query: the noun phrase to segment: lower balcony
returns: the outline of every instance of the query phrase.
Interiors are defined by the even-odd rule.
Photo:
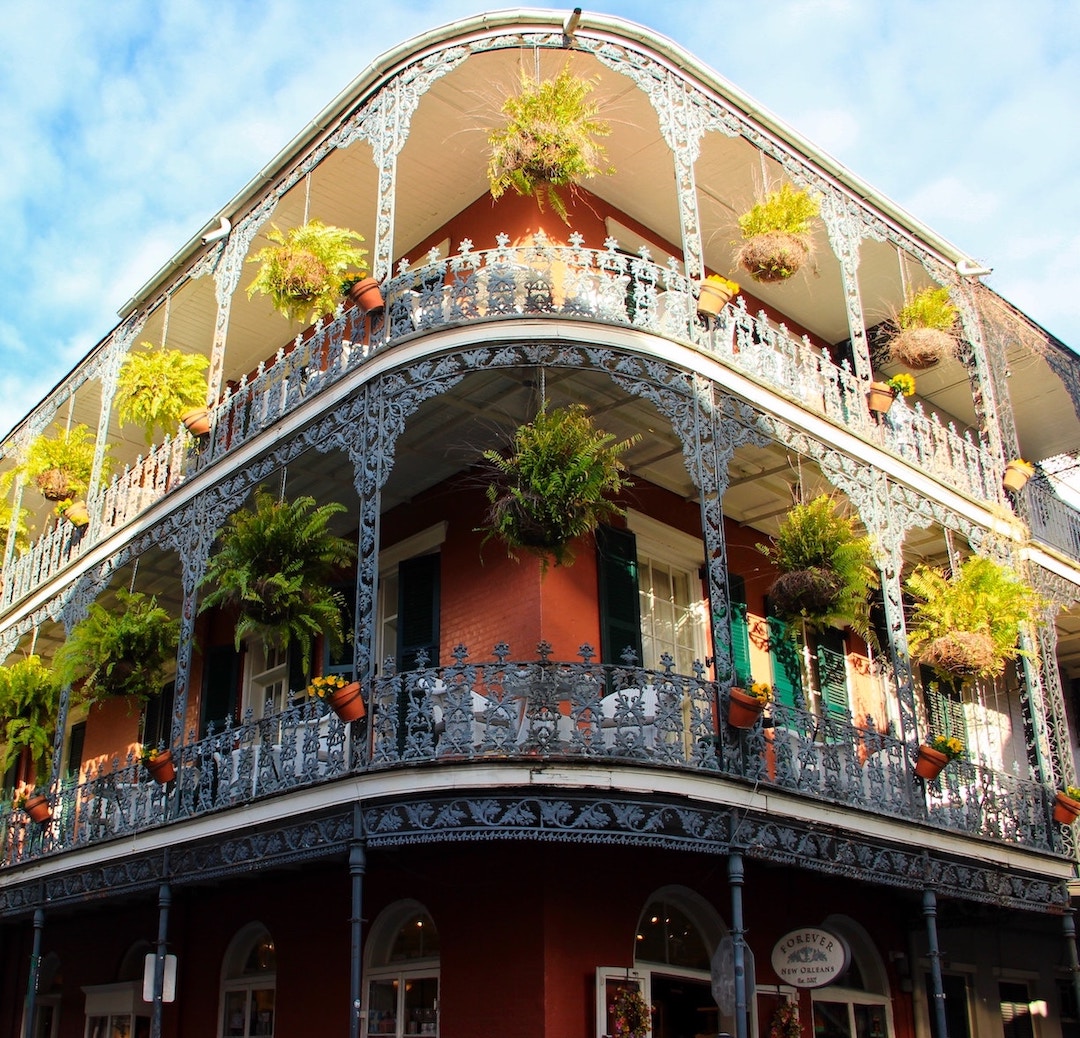
[[[1038,783],[963,761],[952,762],[938,778],[928,782],[913,775],[912,750],[890,732],[857,725],[845,716],[816,713],[775,703],[747,730],[728,725],[725,694],[699,672],[690,676],[581,662],[497,660],[473,665],[459,649],[457,663],[378,678],[370,692],[366,718],[346,725],[320,700],[305,700],[287,710],[213,732],[176,752],[176,777],[159,785],[133,756],[49,795],[52,818],[37,824],[19,809],[0,816],[3,867],[11,867],[348,777],[413,767],[551,761],[570,768],[642,767],[779,791],[947,831],[1054,854],[1067,854],[1059,827],[1052,822],[1053,791]]]

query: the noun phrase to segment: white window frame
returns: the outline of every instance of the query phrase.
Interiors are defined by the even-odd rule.
[[[283,711],[288,705],[291,691],[288,687],[289,675],[289,649],[267,648],[259,638],[253,638],[246,641],[247,650],[244,655],[246,673],[241,717],[250,708],[254,718],[258,719]],[[279,684],[281,689],[270,697],[267,690]],[[273,703],[267,715],[267,698],[272,698]]]
[[[267,971],[233,977],[227,976],[227,971],[237,962],[242,951],[245,961],[258,940],[271,934],[263,925],[255,923],[244,927],[234,935],[228,946],[222,965],[219,993],[217,1034],[219,1038],[226,1038],[226,1028],[227,994],[238,991],[246,991],[245,1014],[249,1013],[252,993],[257,990],[269,990],[273,992],[274,1006],[273,1032],[277,1026],[277,1000],[276,971]],[[252,1034],[251,1020],[245,1015],[245,1030],[248,1035]]]
[[[712,655],[709,633],[710,620],[708,602],[703,591],[695,598],[693,591],[701,588],[700,570],[705,563],[705,548],[701,539],[681,531],[634,509],[628,509],[626,515],[627,528],[634,534],[639,565],[642,558],[662,563],[689,574],[691,594],[690,607],[696,614],[693,630],[693,658],[703,662]]]
[[[595,1034],[601,1038],[606,1038],[611,1034],[607,1029],[607,986],[610,981],[624,985],[629,982],[636,983],[645,1001],[651,1005],[650,971],[635,968],[629,970],[625,967],[596,967],[596,1027]],[[648,1035],[652,1033],[651,1026]]]

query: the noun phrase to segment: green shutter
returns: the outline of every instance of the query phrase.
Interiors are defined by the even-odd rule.
[[[416,669],[418,653],[426,652],[427,666],[434,667],[439,664],[440,634],[439,599],[439,553],[433,553],[406,560],[398,565],[398,643],[396,651],[397,668],[399,672]]]
[[[966,721],[964,715],[960,683],[940,679],[929,668],[921,667],[920,671],[931,736],[941,735],[958,739],[967,747],[966,729]]]
[[[750,645],[748,627],[748,613],[744,578],[735,574],[729,574],[728,578],[731,613],[731,659],[734,683],[742,687],[748,687],[753,679],[750,660]]]
[[[770,615],[767,619],[769,638],[769,648],[772,666],[772,681],[775,699],[779,704],[791,708],[804,706],[801,671],[801,637],[791,637],[789,625],[778,617]]]
[[[201,729],[202,735],[206,734],[209,724],[213,723],[216,731],[220,731],[227,721],[236,721],[241,669],[241,657],[232,643],[207,648],[204,658],[204,669]]]
[[[850,715],[843,633],[835,629],[828,629],[819,633],[817,641],[817,657],[821,699],[823,711],[828,715],[838,720],[850,720]]]
[[[601,525],[596,532],[597,547],[601,641],[601,659],[605,664],[619,665],[624,663],[624,652],[628,647],[634,654],[638,665],[642,664],[642,647],[636,540],[632,532]]]

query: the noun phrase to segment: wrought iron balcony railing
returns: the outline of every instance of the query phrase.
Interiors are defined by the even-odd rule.
[[[545,318],[611,323],[673,337],[745,374],[959,490],[981,499],[1004,504],[1000,469],[981,440],[969,430],[962,434],[932,413],[898,400],[883,419],[876,419],[867,408],[863,386],[845,366],[834,364],[825,351],[759,314],[748,313],[741,298],[725,307],[715,320],[698,317],[695,284],[679,273],[674,260],[660,266],[646,255],[632,256],[619,252],[613,240],[602,250],[585,248],[576,234],[569,245],[554,245],[541,237],[530,244],[511,244],[504,234],[495,249],[475,251],[466,239],[457,255],[408,269],[408,263],[383,285],[386,304],[383,313],[364,315],[353,308],[303,334],[226,393],[213,412],[213,429],[197,449],[185,435],[165,441],[117,477],[103,494],[90,501],[92,523],[81,533],[62,520],[45,532],[5,573],[1,605],[7,607],[52,577],[63,566],[199,471],[251,440],[302,403],[394,345],[413,336],[465,323]]]
[[[913,748],[870,725],[774,704],[768,717],[747,731],[728,726],[724,697],[698,666],[693,676],[597,664],[585,648],[582,663],[550,661],[542,645],[539,660],[517,662],[499,645],[494,662],[469,663],[467,651],[459,647],[453,664],[380,677],[369,691],[367,718],[346,726],[319,701],[307,700],[280,713],[226,727],[175,751],[177,777],[167,786],[158,785],[133,758],[101,767],[79,784],[67,785],[50,795],[53,819],[39,826],[17,810],[0,814],[1,864],[11,866],[339,779],[408,766],[557,760],[569,767],[645,766],[768,788],[951,832],[992,839],[1044,852],[1069,853],[1052,818],[1053,790],[975,763],[954,762],[930,784],[912,774]]]

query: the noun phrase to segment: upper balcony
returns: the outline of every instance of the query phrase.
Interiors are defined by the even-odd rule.
[[[934,396],[897,399],[883,416],[868,409],[865,389],[845,361],[838,363],[828,345],[794,334],[764,308],[751,312],[741,294],[714,318],[697,313],[697,285],[680,273],[674,260],[657,264],[646,249],[629,256],[610,238],[603,249],[590,249],[573,233],[568,244],[555,244],[541,235],[515,245],[503,234],[493,249],[474,249],[466,239],[458,253],[441,259],[435,251],[418,265],[407,264],[384,284],[385,308],[380,314],[343,309],[335,319],[317,324],[226,389],[212,413],[211,433],[200,441],[183,434],[164,441],[123,469],[95,501],[89,526],[80,530],[58,519],[23,554],[8,560],[1,603],[6,610],[29,596],[93,546],[113,536],[193,476],[236,453],[272,427],[370,363],[420,342],[434,364],[444,349],[438,334],[454,329],[499,323],[498,336],[569,336],[588,342],[604,337],[599,324],[657,336],[685,348],[679,359],[709,377],[726,381],[725,370],[745,376],[742,391],[791,422],[807,425],[806,414],[881,450],[895,461],[895,471],[922,473],[974,500],[1005,507],[1001,464],[992,456],[984,437],[934,406]],[[1049,492],[1032,488],[1033,535],[1076,559],[1080,557],[1077,511]],[[655,342],[640,349],[665,354],[669,348]],[[323,406],[332,407],[339,396],[329,391]]]

